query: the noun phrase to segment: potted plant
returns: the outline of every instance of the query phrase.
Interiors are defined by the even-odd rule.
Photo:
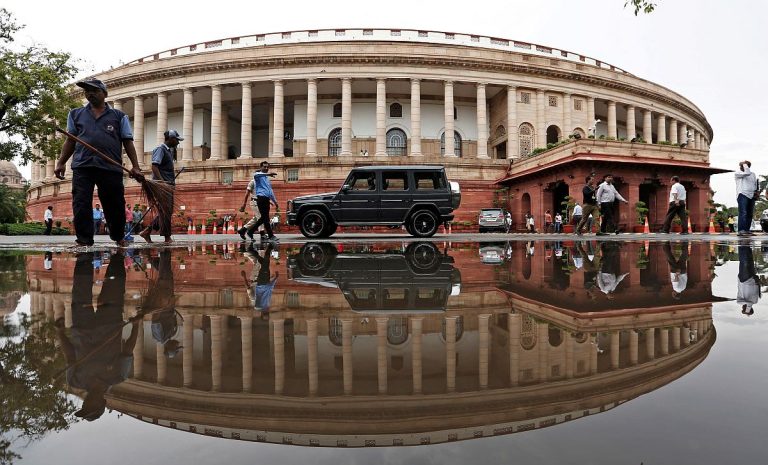
[[[574,198],[570,196],[566,196],[562,202],[561,200],[561,206],[563,206],[564,212],[564,216],[563,233],[570,233],[574,232],[575,225],[572,224],[571,219],[571,214],[576,204],[576,202]]]
[[[637,233],[641,233],[644,231],[645,219],[647,218],[649,210],[646,203],[641,201],[639,201],[634,204],[636,214],[637,222],[633,227],[633,232]]]

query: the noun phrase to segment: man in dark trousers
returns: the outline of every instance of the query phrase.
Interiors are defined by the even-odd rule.
[[[260,170],[254,174],[255,191],[256,201],[260,216],[257,222],[251,227],[249,235],[261,225],[263,225],[267,235],[266,241],[279,242],[273,232],[270,222],[270,203],[274,204],[276,211],[280,211],[270,182],[269,177],[274,177],[276,173],[269,173],[269,163],[263,160],[260,164]]]
[[[688,254],[688,245],[684,242],[682,243],[680,259],[676,258],[673,252],[671,243],[668,240],[664,245],[663,249],[670,268],[670,280],[673,291],[672,296],[674,299],[679,300],[682,293],[686,289],[688,278],[687,270]]]
[[[680,219],[682,227],[682,231],[680,234],[685,235],[689,234],[688,227],[686,209],[686,190],[679,180],[679,176],[671,176],[671,185],[669,197],[669,207],[662,228],[662,233],[669,233],[672,222],[677,215]]]
[[[164,132],[164,143],[154,149],[152,156],[152,171],[154,180],[160,180],[170,185],[175,187],[174,155],[179,142],[184,140],[176,130],[169,130]],[[163,214],[158,211],[158,217],[142,231],[138,234],[148,242],[152,242],[151,237],[151,232],[153,228],[159,229],[159,234],[165,238],[165,243],[172,243],[171,234],[172,234],[171,225],[171,213]]]
[[[53,206],[49,205],[46,210],[44,214],[45,225],[46,225],[45,235],[51,235],[53,222]]]
[[[71,139],[67,138],[64,143],[54,171],[57,178],[64,179],[67,161],[72,157],[72,196],[76,241],[78,245],[88,246],[93,245],[94,227],[92,219],[92,203],[94,187],[98,187],[98,195],[103,206],[110,237],[121,247],[125,247],[124,234],[125,217],[123,208],[125,204],[122,169],[103,160],[89,149]],[[107,94],[107,89],[104,83],[94,78],[76,83],[82,88],[89,103],[85,106],[69,111],[67,123],[67,130],[122,165],[122,149],[124,148],[132,165],[131,176],[139,181],[144,179],[140,169],[134,144],[132,130],[126,114],[109,106],[105,101]]]
[[[596,188],[594,184],[594,175],[588,175],[585,180],[585,185],[583,188],[583,202],[581,219],[576,226],[576,234],[581,236],[583,227],[586,225],[591,214],[597,215],[599,211],[596,198]]]

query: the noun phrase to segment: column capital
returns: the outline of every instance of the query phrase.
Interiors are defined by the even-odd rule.
[[[509,84],[511,85],[507,85],[507,90],[510,91],[516,92],[517,88],[517,86],[513,84]]]
[[[252,82],[250,81],[243,81],[239,84],[243,87],[250,87],[252,86]]]
[[[272,80],[275,85],[281,85],[285,82],[281,79],[274,79],[276,80]]]
[[[377,83],[384,82],[388,81],[387,80],[387,78],[379,77],[376,78]]]
[[[572,97],[572,94],[569,92],[563,92],[563,96],[568,98]]]
[[[343,77],[339,79],[342,81],[344,81],[351,82],[352,78],[350,77]]]
[[[221,84],[213,84],[208,87],[212,88],[210,89],[221,90],[222,86]]]
[[[417,83],[421,82],[421,78],[411,78],[410,81],[412,83]]]
[[[630,110],[634,110],[636,109],[635,105],[631,104],[629,104],[625,107]]]
[[[476,85],[477,88],[485,88],[487,85],[487,83],[485,82],[477,82]]]
[[[310,77],[305,80],[309,83],[317,83],[318,79],[319,78],[312,77]]]
[[[452,87],[454,83],[452,80],[444,80],[444,86],[450,86]]]
[[[588,96],[586,97],[588,102],[593,103],[595,101],[595,97],[591,96]]]
[[[192,93],[196,90],[192,87],[183,87],[182,90],[185,93]]]

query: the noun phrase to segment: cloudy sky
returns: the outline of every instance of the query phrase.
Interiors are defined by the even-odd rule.
[[[635,17],[622,0],[562,0],[494,1],[476,0],[465,4],[440,1],[390,0],[386,2],[339,1],[245,2],[234,1],[215,3],[206,8],[192,8],[193,2],[135,0],[119,7],[113,4],[85,4],[78,6],[65,2],[39,2],[27,0],[6,0],[2,3],[26,26],[17,41],[42,43],[50,48],[69,52],[81,60],[85,75],[147,55],[186,44],[234,36],[287,30],[350,27],[425,29],[472,33],[532,42],[587,54],[667,87],[689,98],[705,113],[715,133],[711,149],[711,165],[734,169],[739,160],[750,159],[758,172],[768,174],[768,117],[768,89],[764,88],[768,71],[768,25],[768,3],[761,0],[661,0],[654,14]],[[732,175],[726,174],[711,178],[717,201],[735,206],[735,190]],[[20,168],[29,178],[29,167]]]

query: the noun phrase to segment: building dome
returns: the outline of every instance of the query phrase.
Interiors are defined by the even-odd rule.
[[[15,164],[9,161],[0,160],[0,183],[12,188],[21,188],[24,183],[24,179]]]

